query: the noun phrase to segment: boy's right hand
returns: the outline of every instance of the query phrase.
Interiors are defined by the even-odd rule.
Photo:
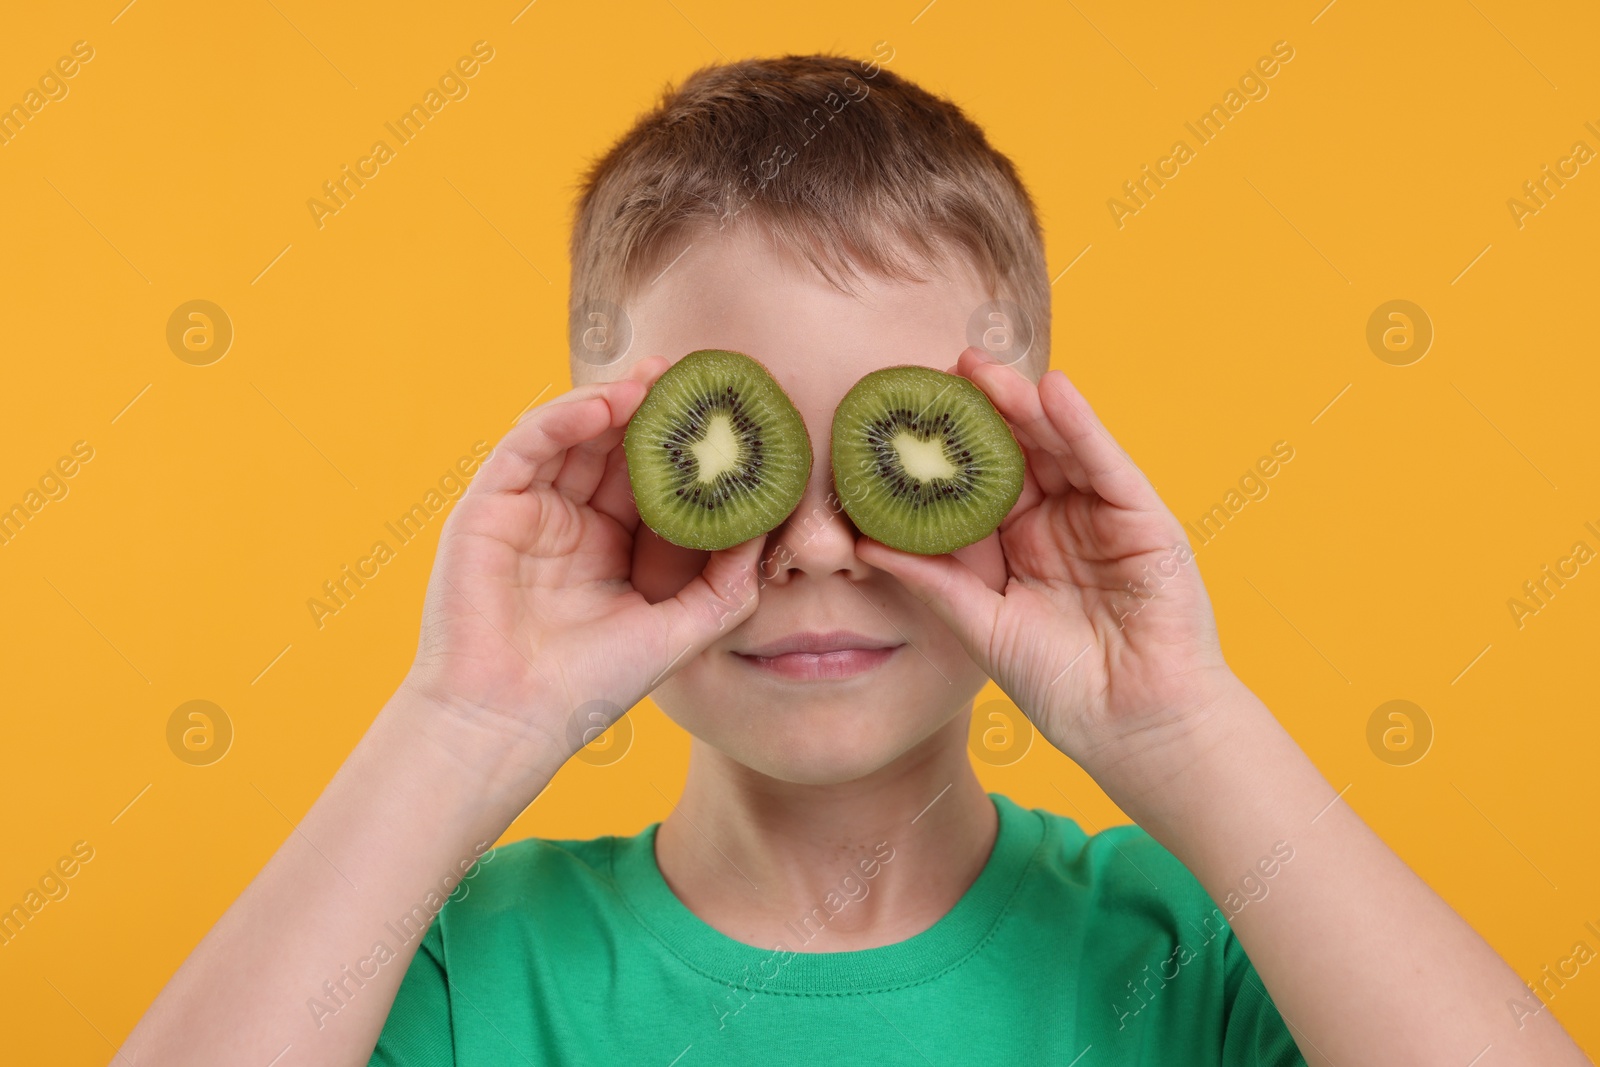
[[[480,734],[475,752],[511,746],[503,755],[553,771],[673,672],[755,608],[759,583],[753,580],[764,537],[712,554],[703,572],[669,600],[651,604],[630,584],[633,540],[640,526],[621,445],[626,424],[669,361],[656,355],[641,361],[622,380],[582,385],[532,410],[499,442],[444,525],[424,607],[418,656],[403,685],[450,729],[458,725]]]

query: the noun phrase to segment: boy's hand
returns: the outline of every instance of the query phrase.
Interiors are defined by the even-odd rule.
[[[530,757],[551,774],[588,740],[648,693],[658,682],[754,608],[756,583],[750,579],[765,538],[712,554],[703,572],[672,598],[651,605],[630,583],[632,545],[640,520],[634,505],[621,444],[627,422],[669,361],[656,355],[637,363],[623,380],[583,385],[532,410],[501,440],[445,523],[425,602],[418,656],[402,687],[442,714],[445,728],[467,726],[478,742],[463,750]]]
[[[978,385],[1007,419],[1024,451],[1027,465],[1022,495],[999,528],[1009,576],[1002,595],[953,555],[921,556],[898,551],[864,537],[858,543],[859,558],[896,576],[961,638],[969,653],[1032,720],[1046,739],[1093,773],[1184,727],[1235,680],[1221,653],[1211,608],[1182,528],[1145,477],[1107,433],[1082,396],[1059,369],[1047,373],[1038,385],[1009,366],[989,362],[981,349],[968,348],[953,369]]]

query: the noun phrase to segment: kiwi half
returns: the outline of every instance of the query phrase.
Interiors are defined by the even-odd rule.
[[[664,539],[684,547],[710,551],[734,546],[773,529],[790,515],[803,496],[813,463],[809,436],[799,411],[775,379],[758,361],[741,353],[710,349],[694,351],[673,364],[654,384],[631,419],[624,434],[624,449],[635,503],[641,520]]]
[[[891,547],[919,554],[942,554],[979,541],[995,530],[1019,498],[1023,483],[1024,455],[1005,420],[977,386],[964,377],[920,366],[895,366],[868,373],[848,392],[836,410],[832,426],[831,449],[836,492],[847,514],[862,533]]]

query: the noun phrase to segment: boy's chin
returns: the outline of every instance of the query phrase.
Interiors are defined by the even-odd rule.
[[[904,748],[874,752],[858,751],[847,752],[807,752],[797,758],[796,754],[746,753],[722,750],[723,756],[764,777],[794,785],[830,786],[863,780],[888,767],[905,753]]]
[[[723,759],[771,779],[797,785],[834,785],[866,779],[930,744],[941,743],[937,735],[950,734],[950,744],[963,747],[967,731],[944,730],[960,708],[941,721],[928,721],[927,708],[897,713],[880,705],[867,720],[859,711],[852,714],[805,713],[784,715],[757,708],[745,710],[725,706],[714,722],[695,717],[680,718],[663,704],[663,710],[695,737],[698,744],[713,750]]]
[[[791,785],[842,785],[846,782],[859,782],[883,771],[906,753],[906,749],[893,749],[880,752],[807,752],[797,757],[796,753],[732,752],[721,749],[723,757],[761,776]]]

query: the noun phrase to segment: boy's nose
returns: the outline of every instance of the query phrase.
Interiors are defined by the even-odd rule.
[[[829,454],[824,450],[814,451],[813,471],[805,494],[791,515],[768,535],[760,574],[769,581],[784,582],[801,573],[819,577],[839,573],[853,579],[865,578],[871,569],[855,555],[855,543],[858,533],[835,492]]]

